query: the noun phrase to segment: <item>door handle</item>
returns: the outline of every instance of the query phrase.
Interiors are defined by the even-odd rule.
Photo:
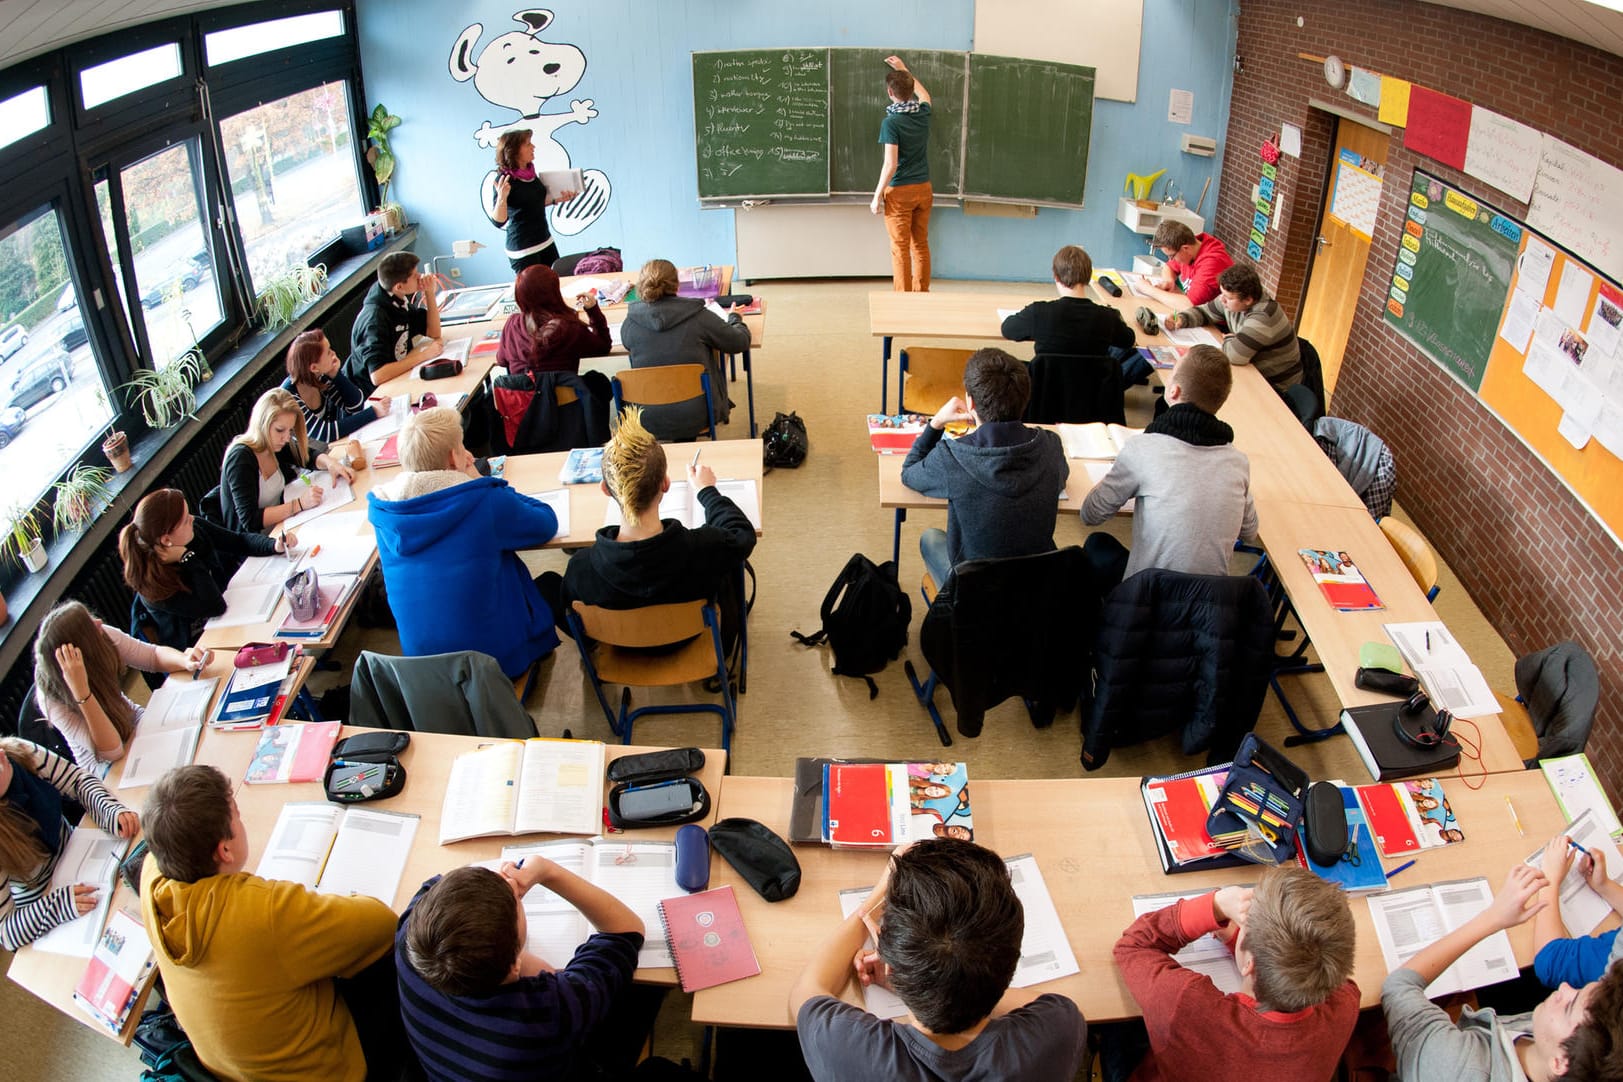
[[[1321,247],[1332,246],[1330,241],[1324,236],[1321,234],[1316,237],[1316,243]]]

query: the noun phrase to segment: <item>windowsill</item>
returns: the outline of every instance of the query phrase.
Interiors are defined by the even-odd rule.
[[[44,615],[55,605],[63,590],[129,519],[135,505],[182,453],[190,440],[274,360],[278,359],[299,333],[319,324],[357,284],[373,278],[384,255],[409,248],[417,238],[417,226],[411,225],[378,249],[346,259],[329,269],[329,289],[276,334],[255,333],[213,364],[213,377],[196,388],[196,415],[175,428],[147,433],[130,445],[134,468],[109,480],[110,500],[91,525],[79,532],[54,536],[46,547],[48,563],[44,572],[22,573],[4,593],[10,618],[0,631],[0,674],[17,664]],[[103,618],[122,628],[127,613],[98,613]]]

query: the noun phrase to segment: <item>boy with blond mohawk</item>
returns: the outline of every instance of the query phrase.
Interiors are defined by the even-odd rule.
[[[1357,1019],[1361,993],[1350,977],[1355,949],[1355,928],[1346,895],[1336,886],[1296,866],[1268,868],[1254,888],[1227,887],[1142,916],[1125,931],[1115,947],[1115,962],[1141,1010],[1150,1050],[1131,1075],[1132,1082],[1322,1082],[1332,1077]],[[1172,955],[1209,932],[1231,944],[1241,976],[1240,990],[1226,995],[1206,976],[1182,966]]]

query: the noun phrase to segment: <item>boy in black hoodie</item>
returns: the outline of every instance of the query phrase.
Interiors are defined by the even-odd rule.
[[[1070,473],[1059,436],[1052,431],[1029,427],[1021,422],[1032,389],[1028,366],[999,348],[984,348],[971,355],[964,370],[964,398],[953,397],[937,413],[916,440],[902,467],[902,483],[926,496],[948,498],[948,530],[926,529],[919,542],[926,567],[939,587],[955,565],[967,560],[1032,555],[1052,551],[1058,500]],[[946,424],[968,421],[978,427],[958,440],[941,442]]]

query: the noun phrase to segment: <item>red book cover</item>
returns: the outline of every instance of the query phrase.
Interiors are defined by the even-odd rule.
[[[398,432],[396,434],[389,436],[371,462],[374,467],[387,467],[399,465]]]
[[[682,990],[688,993],[760,974],[761,968],[747,934],[733,889],[729,885],[690,895],[684,895],[659,901],[658,908]]]
[[[869,414],[867,420],[871,445],[875,452],[888,455],[905,454],[910,450],[927,421],[922,415],[906,414],[891,415]]]
[[[1201,786],[1204,780],[1210,787],[1209,791],[1214,797],[1226,778],[1226,771],[1202,778],[1190,777],[1150,781],[1146,787],[1149,792],[1149,800],[1155,812],[1158,827],[1174,858],[1179,864],[1228,852],[1212,840],[1206,826],[1210,811],[1210,801]]]
[[[1328,603],[1339,611],[1367,611],[1384,609],[1384,604],[1345,551],[1304,549],[1299,549],[1299,555]]]
[[[1418,851],[1422,847],[1398,794],[1397,788],[1390,784],[1374,784],[1355,788],[1370,828],[1375,835],[1382,854],[1389,856]]]
[[[829,763],[825,769],[825,841],[834,846],[888,847],[893,844],[887,764]]]

